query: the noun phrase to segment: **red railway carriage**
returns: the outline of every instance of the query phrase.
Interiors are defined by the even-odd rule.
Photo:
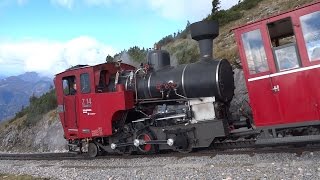
[[[89,138],[103,136],[110,136],[112,133],[112,122],[117,120],[121,116],[121,112],[133,108],[134,104],[134,96],[132,91],[125,91],[122,85],[117,86],[115,90],[108,89],[109,81],[111,81],[110,76],[115,74],[119,71],[133,70],[134,67],[124,64],[119,64],[119,68],[116,63],[109,63],[107,64],[102,64],[94,66],[80,66],[74,67],[62,73],[56,75],[55,79],[55,83],[57,94],[57,100],[59,105],[58,109],[61,121],[64,128],[66,139],[76,139]]]
[[[241,60],[243,67],[255,124],[258,127],[264,127],[296,123],[296,125],[320,120],[320,83],[319,83],[320,71],[320,2],[316,2],[275,16],[274,16],[235,28],[234,30]]]

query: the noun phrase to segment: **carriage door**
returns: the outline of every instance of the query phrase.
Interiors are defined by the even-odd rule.
[[[277,105],[278,103],[272,91],[272,84],[270,76],[271,72],[271,68],[270,68],[273,64],[268,61],[272,55],[266,53],[265,44],[266,40],[263,34],[267,33],[263,29],[261,24],[256,24],[252,26],[245,29],[240,30],[238,37],[238,42],[240,46],[240,56],[243,62],[243,67],[247,80],[247,85],[249,94],[250,102],[252,108],[255,124],[257,126],[262,126],[271,125],[275,124],[281,120]]]
[[[64,108],[64,116],[65,126],[68,130],[69,133],[72,133],[73,131],[77,132],[78,131],[77,129],[78,127],[77,122],[76,97],[77,93],[76,77],[74,76],[63,77],[63,88],[64,94],[63,98]]]
[[[300,26],[293,26],[293,21],[290,16],[276,21],[268,23],[267,26],[271,44],[271,48],[276,68],[274,72],[270,75],[272,79],[272,91],[274,95],[278,100],[278,106],[282,119],[281,123],[291,123],[309,120],[313,120],[317,118],[317,115],[315,109],[310,101],[311,96],[309,92],[308,86],[305,81],[306,77],[306,72],[302,66],[295,35],[295,29]]]

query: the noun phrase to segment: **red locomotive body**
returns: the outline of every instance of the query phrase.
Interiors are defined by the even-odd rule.
[[[85,66],[75,67],[65,72],[56,75],[55,80],[55,84],[57,91],[57,100],[59,105],[58,109],[61,121],[63,126],[66,139],[78,139],[89,138],[112,135],[112,122],[117,120],[121,113],[123,111],[134,108],[134,95],[133,91],[125,91],[123,87],[119,86],[115,91],[109,91],[106,87],[108,86],[110,79],[110,75],[115,74],[119,69],[123,70],[132,70],[135,68],[129,65],[122,64],[117,67],[116,63],[109,63],[107,64],[102,64],[94,66]]]
[[[110,62],[94,66],[76,66],[56,75],[55,82],[58,101],[58,110],[64,130],[65,137],[69,142],[69,151],[87,151],[92,158],[103,152],[114,153],[154,153],[160,150],[174,150],[182,152],[188,152],[195,148],[200,148],[212,146],[225,146],[252,143],[256,145],[320,142],[320,117],[319,113],[320,93],[320,85],[317,81],[320,74],[320,11],[320,1],[312,4],[265,19],[242,26],[234,29],[248,89],[251,107],[253,112],[253,119],[249,117],[237,119],[232,118],[229,111],[230,103],[234,94],[234,83],[232,67],[226,59],[219,60],[212,58],[212,40],[220,33],[216,21],[203,21],[191,24],[191,37],[199,42],[201,59],[196,63],[180,65],[176,67],[170,66],[170,56],[168,52],[161,50],[153,50],[148,52],[146,65],[138,68],[120,62]]]
[[[248,89],[254,119],[256,127],[273,126],[282,124],[303,123],[319,120],[320,104],[320,84],[316,82],[320,74],[320,25],[319,21],[320,15],[320,1],[312,4],[268,18],[236,28],[234,29]]]

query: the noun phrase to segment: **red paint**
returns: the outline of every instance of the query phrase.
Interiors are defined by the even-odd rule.
[[[119,69],[116,65],[116,63],[106,63],[100,65],[84,67],[72,70],[68,70],[56,75],[55,79],[55,83],[58,105],[64,109],[62,112],[59,112],[60,119],[64,128],[64,131],[66,139],[78,139],[105,136],[109,136],[113,134],[112,129],[112,122],[118,120],[119,115],[123,111],[131,109],[134,107],[134,93],[131,91],[126,91],[123,85],[117,85],[117,91],[109,92],[107,88],[99,90],[100,72],[105,71],[104,76],[106,85],[111,81],[110,77],[115,75]],[[75,95],[65,95],[63,91],[62,79],[69,76],[75,76],[78,89]],[[82,93],[80,90],[81,88],[80,75],[84,73],[89,73],[90,89],[90,93]],[[121,64],[121,70],[134,70],[135,68],[129,65]]]
[[[151,144],[147,144],[144,146],[144,150],[148,152],[151,150],[152,146]],[[144,136],[144,141],[147,142],[151,141],[151,139],[146,133]]]
[[[239,53],[243,68],[249,95],[250,103],[253,111],[254,121],[256,126],[266,126],[282,124],[286,124],[316,120],[320,119],[319,115],[320,93],[320,82],[319,84],[320,71],[319,67],[314,69],[306,69],[306,68],[320,64],[320,60],[310,62],[308,57],[307,50],[303,36],[302,28],[300,22],[300,17],[309,13],[320,11],[320,2],[316,2],[311,4],[274,16],[233,29],[235,34],[237,44],[239,49]],[[300,68],[302,71],[298,72],[294,72],[294,70],[286,70],[278,72],[273,52],[267,24],[287,17],[291,17],[291,19],[295,36],[298,56],[300,55],[301,67],[294,69],[299,71]],[[262,73],[250,74],[243,43],[242,40],[242,34],[252,31],[258,29],[260,30],[263,42],[263,46],[266,53],[267,62],[270,70]],[[280,91],[272,91],[271,89],[278,86]],[[288,72],[288,74],[280,74],[283,72]],[[259,80],[253,78],[263,78]]]

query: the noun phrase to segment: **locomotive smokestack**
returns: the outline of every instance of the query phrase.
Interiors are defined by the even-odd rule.
[[[219,27],[217,22],[215,21],[198,21],[200,22],[192,23],[190,27],[192,39],[197,40],[199,44],[201,58],[214,58],[212,57],[213,51],[213,39],[215,39],[219,34]]]

